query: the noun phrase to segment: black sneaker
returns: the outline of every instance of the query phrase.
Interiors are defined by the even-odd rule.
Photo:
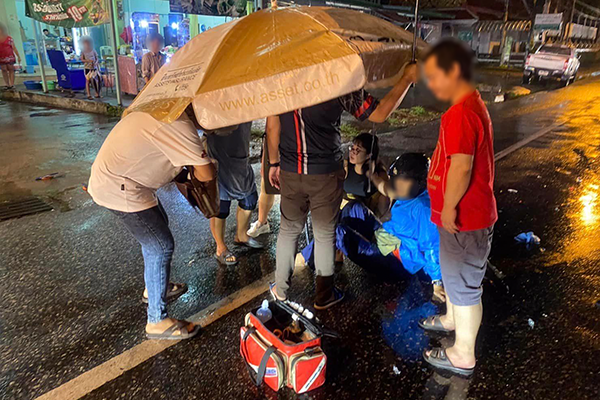
[[[325,310],[341,302],[345,297],[345,293],[340,289],[336,287],[333,287],[333,294],[332,298],[325,303],[323,304],[314,303],[314,308],[317,310]]]

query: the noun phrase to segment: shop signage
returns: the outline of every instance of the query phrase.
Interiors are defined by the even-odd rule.
[[[535,16],[534,29],[543,30],[560,30],[561,25],[563,18],[563,13],[557,13],[555,14],[538,14]]]
[[[180,13],[204,15],[240,17],[246,15],[246,10],[247,0],[169,0],[170,4],[170,11],[174,13]]]
[[[29,17],[44,23],[67,28],[76,27],[89,27],[104,24],[110,22],[110,14],[108,0],[25,0],[26,14]]]

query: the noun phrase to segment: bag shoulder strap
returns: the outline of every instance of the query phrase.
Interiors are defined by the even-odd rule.
[[[259,366],[257,375],[256,380],[255,382],[256,386],[260,386],[262,384],[266,371],[268,361],[271,355],[275,352],[276,348],[272,346],[268,347],[261,361]]]
[[[254,376],[254,371],[247,360],[247,356],[245,346],[247,340],[250,335],[257,330],[253,327],[248,327],[242,338],[244,345],[242,348],[245,363],[249,373],[250,378],[254,384],[258,387],[263,383],[264,378],[269,358],[277,349],[273,346],[269,346],[265,352],[258,367],[258,371],[256,373],[256,379]]]

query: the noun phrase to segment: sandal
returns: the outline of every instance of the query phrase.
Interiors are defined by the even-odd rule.
[[[448,334],[453,332],[453,330],[446,329],[442,324],[440,320],[441,315],[433,315],[418,321],[418,325],[423,329],[427,331],[435,332],[439,332]]]
[[[249,237],[248,242],[234,241],[234,245],[235,244],[239,246],[246,247],[253,249],[262,249],[266,246],[253,238]]]
[[[186,283],[175,283],[169,282],[168,285],[166,299],[167,303],[174,301],[187,292],[188,288]],[[142,298],[142,302],[146,304],[148,303],[148,298],[143,294]]]
[[[182,320],[178,320],[171,325],[171,326],[161,333],[157,334],[153,333],[146,333],[147,338],[153,340],[180,340],[189,339],[195,336],[199,333],[200,329],[200,325],[194,325],[193,331],[188,331],[187,327],[190,323]],[[174,333],[179,330],[179,335]]]
[[[224,252],[221,255],[215,254],[215,257],[219,263],[225,265],[230,266],[235,265],[239,262],[238,261],[236,257],[231,251],[228,250]]]
[[[463,368],[454,366],[447,356],[445,349],[437,347],[432,349],[428,356],[426,350],[422,353],[424,360],[432,366],[436,368],[449,371],[463,375],[467,375],[470,376],[474,372],[474,368]]]
[[[88,101],[89,100],[93,100],[93,98],[90,94],[89,96],[87,96]]]

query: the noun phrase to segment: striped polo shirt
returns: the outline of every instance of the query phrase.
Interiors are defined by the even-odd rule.
[[[280,115],[281,127],[280,151],[281,167],[284,171],[293,172],[300,174],[327,174],[340,170],[343,166],[343,156],[341,148],[340,124],[342,112],[347,111],[360,121],[366,120],[377,107],[378,101],[364,90],[360,90],[349,94],[320,104],[290,112]]]

